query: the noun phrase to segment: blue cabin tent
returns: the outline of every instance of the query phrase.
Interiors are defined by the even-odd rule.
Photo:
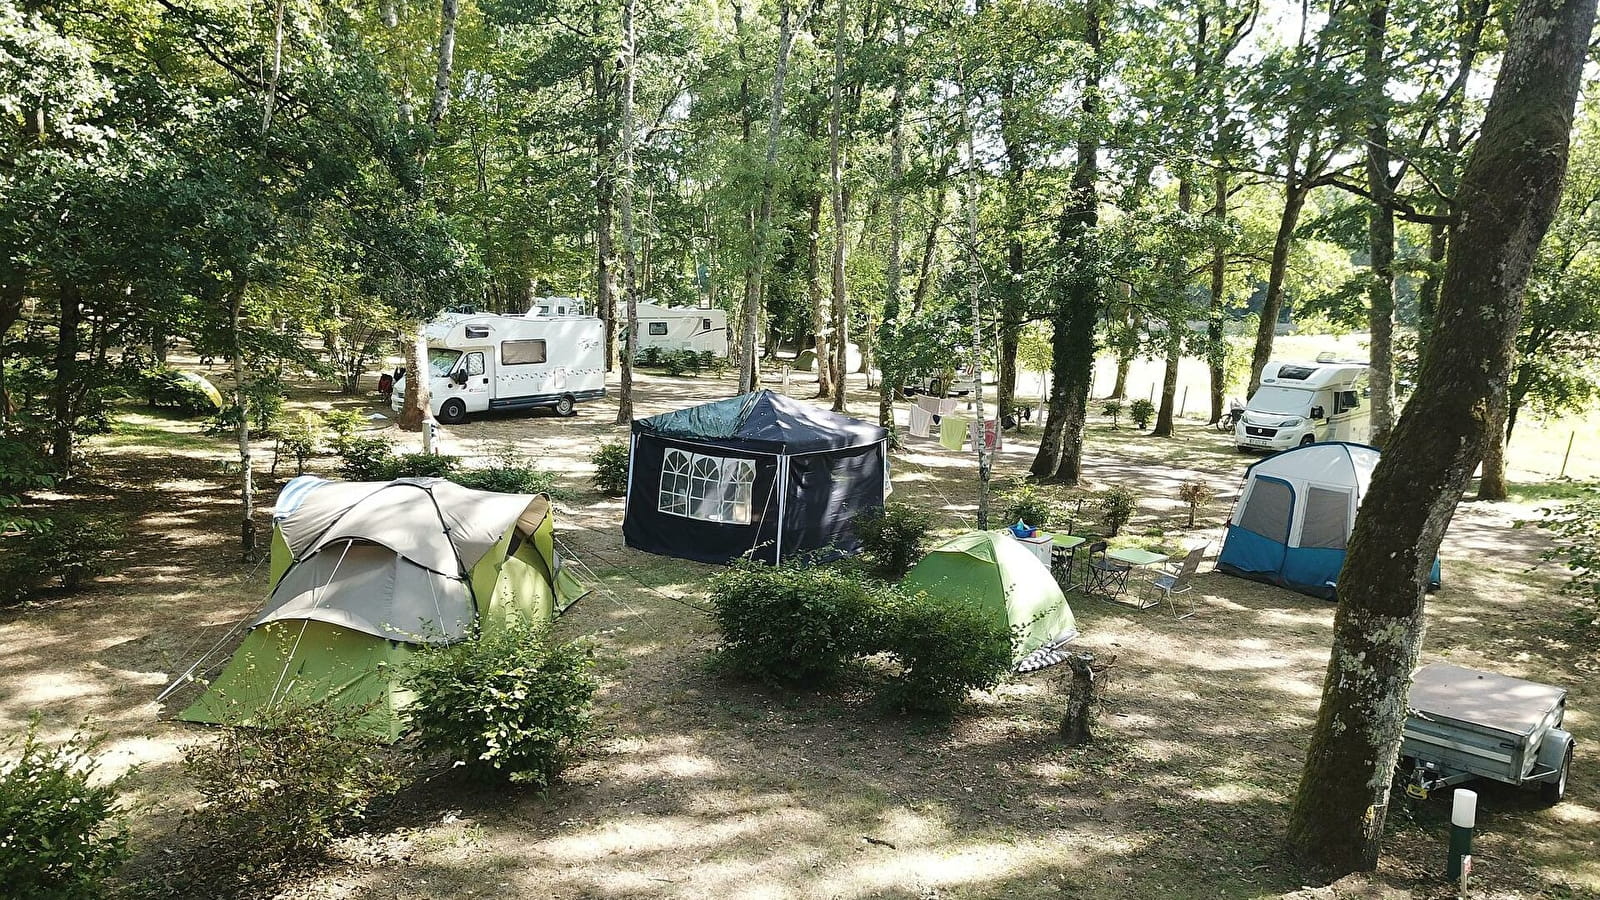
[[[771,564],[799,558],[818,561],[860,549],[851,521],[862,512],[882,507],[889,488],[887,430],[766,390],[751,393],[633,421],[623,533],[628,546],[653,553],[707,562],[723,562],[746,556]]]
[[[1228,522],[1217,569],[1227,574],[1278,585],[1306,595],[1332,600],[1336,595],[1336,585],[1355,518],[1379,458],[1379,450],[1361,443],[1326,442],[1304,445],[1264,459],[1248,467],[1239,499]],[[1438,588],[1440,572],[1437,558],[1431,571],[1430,588]]]

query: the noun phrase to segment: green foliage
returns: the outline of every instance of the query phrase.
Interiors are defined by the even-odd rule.
[[[1178,493],[1178,498],[1188,506],[1189,510],[1188,526],[1194,527],[1197,513],[1199,508],[1210,502],[1217,493],[1210,483],[1202,479],[1196,478],[1184,482],[1180,487]]]
[[[530,459],[508,442],[499,444],[490,455],[489,464],[481,468],[459,469],[448,477],[463,486],[480,490],[520,494],[553,493],[555,474],[534,468]]]
[[[904,711],[949,713],[972,691],[992,689],[1010,670],[1012,662],[1012,636],[1008,627],[970,604],[930,597],[920,592],[908,595],[884,590],[881,633],[882,649],[897,658],[902,670],[884,687],[883,698],[891,705]]]
[[[874,628],[875,601],[860,581],[834,569],[816,568],[772,567],[743,559],[712,578],[709,588],[714,617],[722,634],[718,663],[737,674],[771,684],[806,687],[817,686],[837,676],[847,662],[861,654]]]
[[[286,401],[282,382],[274,377],[260,377],[246,382],[244,395],[245,407],[252,428],[257,436],[271,434],[283,415]],[[239,419],[239,407],[235,404],[228,404],[211,417],[205,429],[206,434],[221,435],[231,435],[236,431]]]
[[[892,581],[899,581],[923,555],[925,538],[931,527],[931,518],[924,510],[907,504],[890,503],[880,508],[869,510],[856,516],[851,526],[860,540],[864,551],[872,558],[877,576]]]
[[[340,475],[348,481],[373,481],[388,480],[395,455],[393,445],[389,439],[381,437],[345,437],[340,440],[337,450],[341,460]]]
[[[664,359],[665,351],[659,346],[652,346],[643,349],[638,356],[636,360],[639,365],[652,368],[662,366]]]
[[[663,364],[666,374],[674,377],[683,375],[689,369],[694,355],[686,352],[669,352],[664,355]]]
[[[1143,430],[1148,427],[1156,412],[1156,407],[1150,400],[1142,398],[1132,402],[1129,407],[1128,414],[1138,429]]]
[[[125,784],[125,775],[104,782],[94,777],[99,763],[93,755],[102,740],[76,733],[62,744],[49,748],[38,739],[39,720],[36,715],[20,739],[10,735],[0,745],[0,816],[0,882],[7,896],[48,900],[92,900],[106,895],[103,883],[129,856],[127,829],[117,805],[117,794]]]
[[[1112,428],[1117,428],[1119,415],[1123,412],[1124,404],[1119,400],[1114,399],[1103,402],[1102,406],[1102,414],[1112,418]]]
[[[1577,497],[1556,506],[1541,509],[1542,517],[1536,525],[1552,532],[1556,539],[1556,546],[1543,554],[1543,558],[1562,561],[1572,573],[1566,588],[1568,592],[1585,599],[1591,604],[1589,625],[1600,626],[1600,487],[1589,486]]]
[[[277,443],[273,466],[274,474],[278,463],[278,457],[286,453],[296,461],[296,475],[303,474],[306,461],[316,454],[322,441],[322,420],[306,411],[286,418],[278,425],[276,437]]]
[[[1003,491],[999,498],[1006,506],[1006,512],[1003,518],[1005,524],[1010,525],[1020,521],[1035,527],[1048,530],[1057,525],[1063,512],[1061,505],[1049,490],[1039,485],[1019,480],[1015,485]]]
[[[0,594],[9,593],[13,599],[22,598],[53,583],[68,591],[76,591],[85,580],[106,573],[110,567],[110,555],[124,538],[120,524],[113,519],[90,516],[75,512],[57,513],[39,524],[37,529],[11,537],[0,563],[5,585]]]
[[[621,441],[606,441],[601,443],[591,457],[591,461],[597,469],[591,480],[601,492],[609,496],[620,496],[626,493],[628,477],[629,455],[628,445]]]
[[[143,393],[150,406],[173,408],[185,415],[192,416],[215,414],[218,410],[217,405],[196,382],[177,370],[158,366],[140,372]]]
[[[18,509],[28,491],[52,487],[55,481],[44,458],[28,435],[16,433],[10,434],[0,433],[0,535],[15,532],[33,532],[47,527],[47,520],[22,514]]]
[[[307,706],[279,705],[262,709],[251,726],[225,727],[215,742],[200,742],[183,747],[184,768],[202,799],[187,823],[208,851],[230,872],[242,876],[270,868],[291,868],[316,861],[334,840],[362,821],[371,803],[400,787],[394,763],[355,728],[365,710],[343,710],[320,704]]]
[[[1107,529],[1109,536],[1115,537],[1121,528],[1130,520],[1137,506],[1137,496],[1125,487],[1113,487],[1099,494],[1096,504],[1101,514],[1101,520]]]
[[[576,754],[586,747],[596,732],[590,709],[598,684],[592,673],[592,652],[584,644],[552,642],[544,631],[517,623],[450,646],[430,646],[417,655],[404,683],[418,696],[407,712],[422,749],[447,755],[478,778],[548,789]]]
[[[390,458],[381,472],[382,478],[388,480],[403,478],[453,478],[458,469],[460,461],[459,457],[445,454],[418,452],[394,455]]]
[[[322,414],[323,425],[333,436],[330,443],[337,452],[365,426],[367,420],[358,412],[346,410],[330,410]]]

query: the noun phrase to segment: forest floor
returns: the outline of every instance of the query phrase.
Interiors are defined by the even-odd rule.
[[[1382,868],[1326,889],[1278,850],[1316,707],[1331,637],[1331,604],[1212,572],[1197,578],[1195,617],[1181,620],[1070,594],[1086,649],[1114,661],[1092,747],[1066,750],[1055,737],[1065,688],[1054,670],[1014,678],[945,722],[885,714],[858,682],[818,696],[777,693],[719,677],[704,665],[718,635],[697,606],[714,567],[644,554],[621,543],[621,503],[591,488],[589,456],[600,440],[625,437],[613,399],[581,406],[575,418],[511,414],[444,429],[442,451],[473,456],[508,441],[558,477],[557,537],[600,578],[595,590],[556,623],[557,635],[596,641],[604,683],[597,710],[608,735],[548,796],[487,792],[442,777],[413,787],[365,832],[341,843],[334,864],[262,890],[285,898],[956,897],[1132,898],[1454,896],[1442,879],[1449,800],[1393,804]],[[121,411],[114,432],[93,440],[86,476],[40,501],[125,516],[128,534],[115,572],[78,593],[0,610],[0,731],[15,731],[36,711],[49,738],[63,737],[86,718],[106,734],[107,771],[136,768],[129,782],[138,871],[159,870],[194,794],[181,769],[181,747],[210,739],[205,729],[172,720],[191,693],[156,702],[160,689],[249,615],[264,595],[265,565],[238,561],[235,450],[190,423],[131,407]],[[1430,598],[1425,655],[1569,687],[1568,726],[1581,740],[1567,801],[1547,810],[1529,793],[1482,783],[1475,859],[1476,897],[1600,897],[1600,761],[1590,737],[1600,733],[1600,655],[1572,600],[1558,593],[1563,570],[1538,558],[1547,543],[1538,529],[1512,527],[1563,486],[1521,483],[1516,503],[1463,503],[1444,543],[1444,588]],[[1213,554],[1248,458],[1194,419],[1165,441],[1095,419],[1085,455],[1090,487],[1131,486],[1143,499],[1126,541],[1173,550],[1207,541]],[[893,458],[894,499],[938,511],[946,533],[971,527],[977,502],[973,459],[912,438]],[[732,394],[732,379],[640,377],[636,416]],[[1193,530],[1175,496],[1179,483],[1199,476],[1220,491]],[[388,411],[306,381],[291,395],[294,406]],[[1025,473],[1033,445],[1008,434],[995,477]],[[293,463],[267,478],[271,442],[259,446],[264,509]],[[857,382],[851,410],[872,417],[876,399]],[[795,380],[789,393],[806,397],[815,383]]]

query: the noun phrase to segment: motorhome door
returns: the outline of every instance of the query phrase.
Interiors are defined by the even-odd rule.
[[[476,411],[487,409],[493,377],[491,356],[486,350],[473,350],[465,353],[465,357],[461,365],[466,377],[463,387],[464,399],[469,410]]]

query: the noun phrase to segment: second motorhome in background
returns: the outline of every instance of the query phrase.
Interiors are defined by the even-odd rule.
[[[720,357],[728,357],[729,347],[727,313],[719,308],[685,307],[671,307],[641,301],[637,306],[637,311],[640,331],[636,345],[641,351],[652,347],[674,352],[687,351],[697,353],[709,352]],[[626,312],[619,308],[619,322]]]
[[[427,343],[432,415],[442,423],[453,424],[463,421],[469,413],[547,407],[564,416],[572,415],[576,403],[605,397],[603,324],[598,318],[586,316],[511,316],[477,313],[448,313],[423,327]],[[405,393],[403,376],[394,386],[392,405],[399,412]]]
[[[1364,443],[1370,439],[1368,366],[1365,362],[1341,361],[1320,358],[1314,362],[1269,362],[1262,371],[1261,385],[1246,403],[1246,410],[1234,430],[1239,450],[1281,450],[1318,441],[1340,441]]]

